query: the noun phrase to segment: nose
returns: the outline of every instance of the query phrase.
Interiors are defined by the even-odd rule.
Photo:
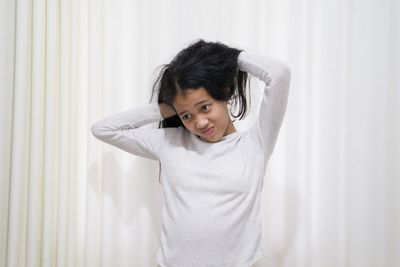
[[[208,126],[208,120],[207,118],[202,116],[198,116],[196,119],[196,125],[195,125],[197,129],[206,129]]]

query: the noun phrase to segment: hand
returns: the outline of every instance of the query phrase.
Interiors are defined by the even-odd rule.
[[[173,116],[177,114],[175,110],[170,106],[164,103],[160,103],[158,104],[159,106],[160,112],[163,118],[165,119]]]

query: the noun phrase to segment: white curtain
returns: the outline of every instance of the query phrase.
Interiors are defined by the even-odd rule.
[[[166,63],[183,47],[199,37],[212,42],[217,40],[235,47],[280,58],[291,66],[292,78],[288,107],[276,148],[267,168],[263,194],[263,224],[265,244],[270,255],[253,267],[396,267],[400,264],[400,2],[395,0],[335,0],[200,1],[64,0],[2,0],[0,4],[0,148],[0,266],[127,266],[154,267],[161,226],[162,187],[158,180],[158,163],[134,156],[98,141],[90,134],[90,125],[98,119],[128,108],[148,103],[157,65]],[[246,128],[257,114],[257,80],[252,89],[252,106],[250,116],[237,124],[238,128]]]

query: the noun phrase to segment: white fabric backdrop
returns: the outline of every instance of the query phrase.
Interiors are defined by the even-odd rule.
[[[243,1],[167,1],[21,0],[0,2],[0,109],[1,115],[0,130],[0,266],[156,266],[155,257],[158,248],[161,223],[162,188],[158,181],[158,163],[137,157],[99,142],[90,134],[90,125],[102,117],[149,101],[151,83],[157,66],[170,60],[177,52],[194,39],[218,40],[236,47],[281,58],[292,67],[292,80],[288,108],[275,151],[270,161],[264,183],[263,200],[264,238],[270,255],[253,267],[355,267],[400,267],[400,140],[400,1],[390,0],[319,1],[315,0]],[[252,115],[237,125],[239,129],[249,126],[257,111],[257,87],[253,87]]]

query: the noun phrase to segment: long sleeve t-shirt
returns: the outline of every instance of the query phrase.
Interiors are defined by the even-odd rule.
[[[249,267],[267,255],[263,242],[260,203],[266,166],[274,149],[284,116],[287,105],[291,74],[289,67],[278,59],[249,52],[243,50],[238,57],[238,67],[261,80],[264,84],[260,110],[254,124],[245,131],[228,134],[219,141],[214,143],[206,142],[182,127],[157,129],[141,126],[163,120],[157,103],[153,103],[121,112],[101,120],[92,125],[91,129],[94,136],[103,141],[135,155],[159,161],[163,193],[161,244],[155,261],[162,267]]]

